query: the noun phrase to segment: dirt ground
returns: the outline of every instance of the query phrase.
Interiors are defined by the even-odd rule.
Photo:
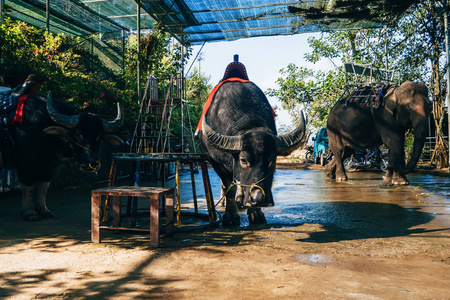
[[[50,191],[47,205],[57,214],[57,218],[31,223],[20,221],[20,193],[1,194],[0,229],[0,298],[5,299],[257,299],[450,299],[450,200],[414,187],[400,189],[380,188],[378,177],[351,177],[348,185],[338,185],[324,178],[318,168],[310,165],[301,167],[309,174],[298,174],[299,178],[309,175],[323,197],[316,198],[324,206],[317,206],[312,198],[302,206],[300,221],[287,224],[269,221],[268,225],[250,226],[230,229],[219,227],[176,233],[172,239],[162,236],[162,248],[149,248],[147,235],[105,232],[101,244],[93,244],[90,240],[90,191],[99,186],[87,186]],[[338,190],[351,187],[353,192],[345,199],[337,195]],[[372,193],[376,196],[377,203],[361,199]],[[372,211],[384,219],[371,220]],[[341,210],[330,208],[335,204],[346,208]],[[303,183],[306,194],[316,190],[305,189],[309,183]],[[323,221],[332,214],[332,221]],[[434,177],[425,177],[432,182]],[[267,215],[276,214],[268,210]],[[244,211],[241,219],[246,218]]]

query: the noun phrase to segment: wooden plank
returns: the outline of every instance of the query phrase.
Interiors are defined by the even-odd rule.
[[[155,247],[159,247],[159,214],[160,216],[159,209],[159,196],[155,195],[151,195],[153,196],[150,196],[150,246]]]
[[[172,188],[158,187],[153,187],[131,186],[123,186],[119,187],[108,187],[94,190],[91,192],[95,195],[108,195],[115,196],[113,195],[122,196],[143,197],[147,197],[153,194],[163,195],[170,193]]]
[[[100,209],[100,204],[101,196],[99,195],[92,195],[91,200],[91,241],[95,243],[100,243],[101,239],[100,232],[100,213],[99,215]]]

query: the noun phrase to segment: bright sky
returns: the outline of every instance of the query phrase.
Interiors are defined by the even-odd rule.
[[[316,64],[312,64],[304,60],[304,54],[311,52],[307,42],[308,37],[313,36],[319,37],[321,33],[314,33],[312,34],[303,34],[288,36],[282,36],[250,38],[227,42],[222,42],[206,43],[202,50],[203,56],[203,60],[194,64],[191,69],[191,73],[194,67],[200,68],[201,73],[207,76],[211,76],[210,82],[214,87],[223,76],[227,65],[233,61],[234,54],[239,54],[239,61],[245,65],[250,80],[256,84],[264,92],[269,88],[277,88],[276,80],[280,75],[279,71],[290,63],[294,63],[298,66],[305,66],[312,69],[319,70],[328,70],[333,68],[332,62],[325,60],[321,61]],[[277,125],[278,129],[282,124],[287,125],[291,125],[291,118],[287,112],[278,110]],[[191,60],[187,64],[188,69],[201,47],[201,46],[194,46]],[[276,98],[270,97],[269,102],[274,106],[278,106],[281,110],[281,105]]]

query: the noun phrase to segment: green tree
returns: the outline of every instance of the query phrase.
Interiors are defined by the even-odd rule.
[[[188,102],[190,111],[190,115],[193,126],[197,126],[198,123],[205,104],[209,94],[213,87],[209,82],[211,77],[200,74],[199,70],[195,67],[192,73],[188,76],[187,81],[186,97]]]
[[[277,97],[282,102],[282,107],[288,111],[293,119],[294,123],[298,123],[300,115],[302,109],[305,109],[308,115],[310,129],[325,127],[328,114],[333,104],[343,92],[343,84],[344,76],[341,69],[326,72],[320,71],[314,72],[313,70],[303,67],[299,67],[290,63],[287,67],[280,70],[282,77],[278,78],[277,83],[280,89],[269,89],[265,92],[270,96]]]

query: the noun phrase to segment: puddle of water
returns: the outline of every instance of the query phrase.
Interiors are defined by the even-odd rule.
[[[293,260],[307,265],[314,266],[321,266],[323,267],[329,265],[333,263],[333,259],[330,255],[316,254],[296,254],[293,256]]]
[[[405,187],[385,187],[381,173],[357,172],[349,175],[349,182],[339,183],[327,178],[322,172],[307,170],[277,170],[274,175],[272,191],[276,206],[262,209],[269,224],[276,224],[280,226],[289,226],[306,223],[326,224],[341,229],[353,228],[362,229],[368,227],[394,228],[400,226],[399,234],[404,233],[409,227],[428,222],[433,217],[410,208],[405,210],[405,202],[413,205],[418,204],[418,195],[429,198],[427,200],[441,203],[450,198],[450,179],[422,174],[412,174],[407,177],[412,185]],[[220,179],[211,168],[209,172],[215,204],[220,199],[221,185]],[[189,178],[189,173],[183,175],[182,183],[185,187],[181,194],[182,202],[188,199],[192,199],[192,189]],[[197,188],[197,194],[198,198],[204,198],[204,192],[201,173],[195,175]],[[246,210],[241,210],[241,227],[249,226]],[[223,215],[224,208],[219,206],[215,208]],[[436,199],[430,200],[429,192],[436,195]],[[202,200],[198,203],[205,208],[204,201]],[[445,209],[449,209],[448,205],[442,205]],[[351,220],[363,220],[357,222]]]

